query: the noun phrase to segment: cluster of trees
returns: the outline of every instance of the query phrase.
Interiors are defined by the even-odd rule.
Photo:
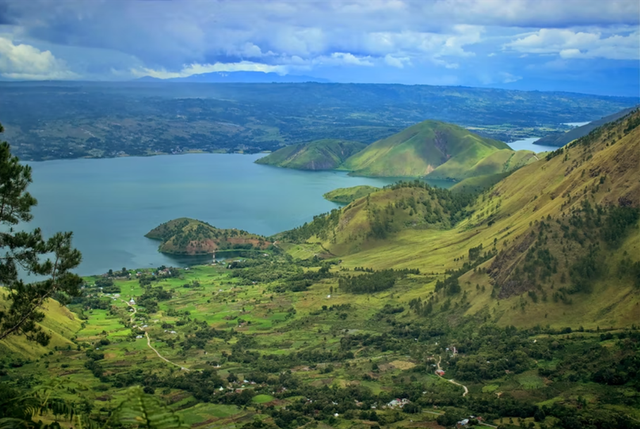
[[[296,242],[302,242],[314,236],[316,236],[322,240],[325,240],[329,238],[329,232],[338,225],[342,211],[339,209],[334,209],[330,212],[314,216],[313,220],[298,227],[280,234],[277,236],[285,240]]]
[[[339,279],[339,289],[344,292],[357,294],[370,293],[374,293],[389,289],[394,286],[397,279],[405,277],[408,274],[419,274],[419,270],[415,269],[406,269],[400,270],[389,269],[360,275],[348,276],[341,276]]]
[[[172,295],[171,291],[165,290],[160,286],[154,287],[148,286],[150,287],[146,287],[144,292],[138,299],[137,304],[142,306],[146,308],[147,313],[154,313],[158,311],[158,302],[162,301],[166,301],[171,299]]]

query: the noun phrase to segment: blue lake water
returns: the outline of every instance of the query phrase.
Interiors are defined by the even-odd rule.
[[[549,146],[537,145],[533,143],[539,139],[539,137],[532,137],[524,139],[515,141],[507,144],[514,150],[529,150],[538,153],[550,151],[554,151],[559,148],[554,146]]]
[[[254,164],[255,159],[265,155],[210,154],[77,160],[61,160],[32,163],[34,183],[28,189],[40,202],[34,210],[33,226],[40,226],[46,236],[58,231],[74,231],[74,244],[83,254],[83,261],[77,272],[83,275],[104,273],[109,269],[134,268],[165,265],[184,265],[193,260],[177,259],[157,252],[158,242],[145,238],[144,234],[161,223],[179,217],[193,217],[221,228],[238,228],[260,234],[269,235],[298,226],[312,219],[314,215],[326,212],[339,206],[322,198],[323,194],[336,188],[360,185],[384,186],[395,180],[346,176],[345,172],[316,172],[289,170]]]

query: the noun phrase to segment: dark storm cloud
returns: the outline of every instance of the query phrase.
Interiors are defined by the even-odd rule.
[[[204,2],[200,1],[139,0],[135,1],[93,0],[10,0],[13,7],[21,12],[19,22],[25,34],[39,40],[65,45],[114,49],[134,55],[149,64],[176,67],[186,63],[210,61],[227,58],[262,59],[266,62],[277,62],[277,57],[309,59],[335,52],[348,52],[360,56],[393,54],[399,45],[417,43],[430,55],[444,55],[434,48],[439,43],[447,43],[444,38],[417,36],[423,33],[456,35],[455,25],[548,28],[565,28],[575,26],[638,25],[639,6],[636,0],[587,1],[583,0],[516,0],[510,1],[480,0],[422,0],[282,1],[248,0]]]
[[[601,62],[606,67],[638,67],[640,3],[635,0],[254,0],[0,0],[0,19],[12,20],[10,34],[0,48],[20,59],[16,44],[29,45],[63,59],[70,70],[82,73],[104,73],[121,78],[148,74],[157,77],[173,77],[213,71],[256,70],[322,75],[335,80],[352,81],[373,80],[462,84],[518,82],[535,73],[559,73],[559,63],[567,71],[583,60]]]
[[[8,25],[15,24],[16,22],[9,9],[9,5],[6,1],[0,0],[0,25]]]

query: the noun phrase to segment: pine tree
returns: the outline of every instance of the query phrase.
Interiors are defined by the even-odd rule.
[[[38,325],[45,317],[42,308],[48,299],[55,297],[61,299],[65,297],[78,295],[81,278],[69,271],[78,266],[81,260],[81,255],[79,251],[71,247],[72,232],[57,233],[48,239],[44,239],[39,228],[30,232],[22,230],[24,224],[32,220],[31,208],[37,204],[36,199],[27,192],[28,185],[32,182],[31,167],[20,163],[18,158],[11,155],[9,143],[0,141],[0,290],[6,302],[6,311],[0,311],[0,341],[5,339],[10,335],[24,335],[27,339],[43,345],[48,344],[50,337]],[[27,284],[21,278],[20,272],[45,278],[42,280]],[[4,131],[0,124],[0,132]]]

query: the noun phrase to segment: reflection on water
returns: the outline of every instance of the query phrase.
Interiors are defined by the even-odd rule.
[[[559,148],[554,146],[549,146],[537,145],[533,143],[541,138],[537,137],[532,137],[524,139],[515,141],[507,144],[514,150],[529,150],[538,153],[550,151],[554,151]]]

